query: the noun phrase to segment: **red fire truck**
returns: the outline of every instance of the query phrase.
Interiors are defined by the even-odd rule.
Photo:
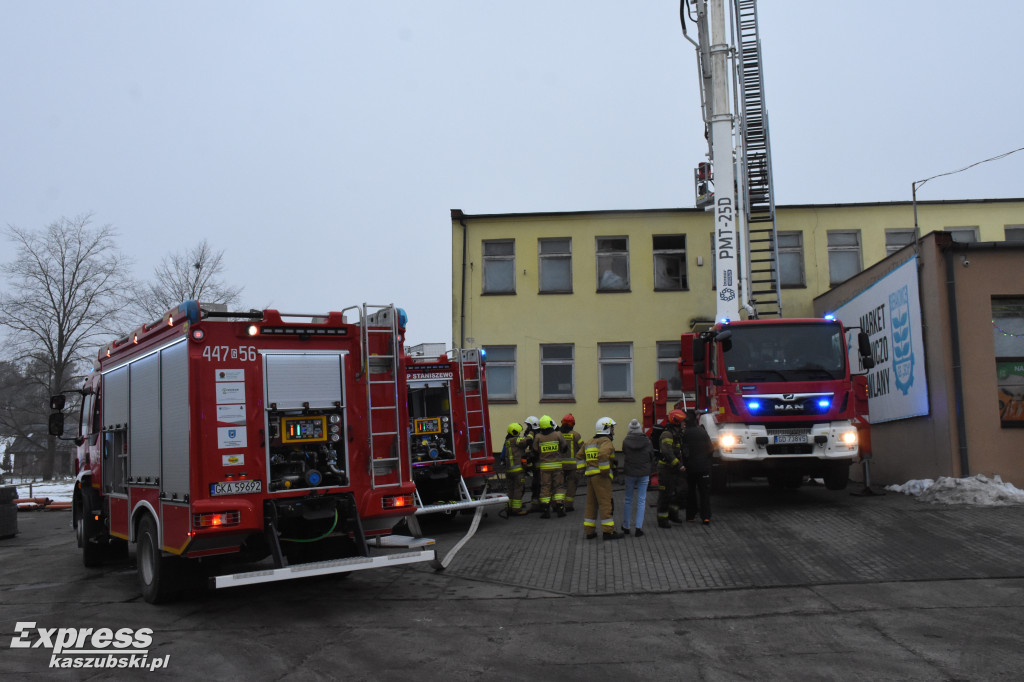
[[[753,320],[717,324],[704,333],[682,333],[679,366],[682,390],[693,395],[693,402],[685,406],[694,408],[716,447],[715,483],[722,486],[728,475],[735,477],[765,476],[773,487],[799,487],[805,476],[822,477],[827,488],[840,490],[847,486],[850,465],[859,459],[861,438],[867,436],[867,405],[862,376],[852,376],[847,349],[847,331],[838,320],[829,318]],[[647,428],[652,430],[662,423],[666,408],[666,381],[657,381],[654,396],[643,400],[643,411]],[[857,334],[857,349],[865,366],[872,363],[867,336]]]
[[[410,446],[417,501],[416,515],[444,513],[451,514],[458,511],[508,503],[507,495],[492,490],[496,469],[490,446],[490,431],[486,391],[485,362],[483,352],[477,349],[455,349],[436,356],[410,355],[405,358],[410,426]],[[413,531],[418,534],[419,529],[413,523]]]
[[[383,546],[395,523],[415,512],[415,489],[407,441],[406,375],[402,368],[405,312],[391,306],[363,305],[321,315],[294,315],[268,310],[237,313],[189,300],[134,332],[103,347],[83,388],[78,432],[77,479],[73,497],[73,523],[86,566],[96,566],[135,542],[140,586],[147,602],[161,602],[174,596],[197,575],[212,570],[214,588],[434,560],[434,550],[425,548],[371,557],[368,539]],[[271,556],[274,568],[227,574],[224,565],[261,560]],[[63,396],[54,396],[50,428],[57,436],[63,432]]]

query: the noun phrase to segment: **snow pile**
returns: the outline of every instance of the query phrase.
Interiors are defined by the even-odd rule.
[[[900,485],[888,485],[885,490],[916,496],[920,501],[947,504],[962,504],[980,506],[996,506],[1024,504],[1024,492],[1010,483],[1004,482],[998,474],[991,478],[981,474],[972,477],[964,478],[941,477],[934,481],[930,479],[912,480]]]

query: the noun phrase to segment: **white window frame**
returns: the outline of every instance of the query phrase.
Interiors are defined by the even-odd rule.
[[[598,343],[599,389],[599,399],[633,399],[633,342],[609,342],[607,343]],[[606,386],[605,370],[613,368],[625,368],[626,372],[625,386],[623,390],[614,390]],[[619,351],[617,355],[611,353],[612,349]],[[625,350],[625,355],[621,354],[621,350]]]
[[[481,288],[483,294],[516,294],[515,239],[493,239],[491,240],[483,240],[481,246],[481,254],[483,265]],[[488,268],[500,266],[507,263],[511,268],[511,289],[492,289],[488,287]],[[511,244],[511,254],[495,254],[489,255],[487,251],[488,245]]]
[[[979,226],[949,226],[942,228],[944,232],[951,233],[955,242],[962,243],[971,243],[979,241]],[[957,238],[958,235],[970,235],[970,239],[965,240]]]
[[[629,248],[629,236],[600,236],[595,238],[597,292],[630,292]],[[621,261],[626,266],[623,286],[617,286],[601,285],[602,272],[608,271],[614,273],[614,263]],[[610,248],[612,242],[622,240],[625,244],[625,248],[621,250],[602,250],[602,245],[606,243]],[[612,259],[612,268],[602,267],[602,259]]]
[[[1024,225],[1016,224],[1004,225],[1004,240],[1013,242],[1024,241]]]
[[[543,238],[538,240],[538,292],[543,293],[573,293],[572,245],[572,237],[562,238]],[[552,264],[557,261],[566,261],[568,265],[568,287],[560,289],[546,286],[545,281],[545,264]],[[543,252],[545,245],[555,245],[564,242],[568,250],[548,253]]]
[[[513,345],[483,345],[486,356],[486,370],[488,379],[487,386],[487,395],[489,401],[517,401],[517,346]],[[508,369],[511,373],[511,394],[498,394],[493,392],[494,384],[492,380],[496,373]],[[500,351],[511,350],[511,360],[500,359]],[[499,359],[494,359],[495,354],[499,354]]]
[[[826,235],[829,267],[829,278],[830,286],[835,286],[855,275],[863,270],[862,243],[860,230],[828,230]],[[856,265],[855,272],[848,276],[837,280],[833,273],[834,269],[833,264],[833,255],[844,255],[852,253],[856,255]],[[832,236],[849,236],[851,235],[856,237],[856,244],[832,244]]]
[[[915,232],[914,228],[887,228],[885,231],[885,247],[887,256],[898,251],[906,246],[914,243],[914,236]],[[905,239],[909,236],[909,240]]]
[[[656,375],[657,379],[666,379],[668,383],[667,397],[672,398],[681,398],[683,394],[681,386],[682,382],[678,367],[678,362],[681,351],[681,341],[678,339],[674,341],[656,341],[656,362],[657,368]],[[673,388],[673,382],[677,384],[679,388]]]
[[[777,274],[780,288],[806,288],[806,282],[803,232],[795,230],[776,231],[776,244],[778,273]],[[783,282],[783,273],[792,270],[783,266],[782,254],[794,254],[798,255],[799,266],[797,270],[798,282]],[[797,244],[782,246],[782,237],[793,237],[797,237]]]
[[[552,343],[550,344],[540,344],[540,399],[545,400],[575,400],[575,348],[573,343]],[[568,366],[570,370],[570,388],[568,393],[545,393],[545,369],[550,368],[558,368]],[[567,348],[569,352],[569,358],[560,358],[556,357],[546,358],[545,353],[546,349],[554,349],[556,348]]]
[[[668,234],[652,235],[653,272],[654,286],[654,291],[688,291],[688,276],[686,252],[686,235],[679,233],[674,234]],[[659,276],[659,259],[669,259],[677,261],[679,266],[681,281],[678,286],[658,286]],[[672,239],[680,239],[683,247],[670,247],[658,248],[657,243],[659,239],[663,240]]]

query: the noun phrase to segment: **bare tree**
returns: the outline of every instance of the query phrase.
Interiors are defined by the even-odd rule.
[[[140,286],[137,301],[138,307],[150,318],[158,318],[182,301],[193,300],[209,303],[222,303],[230,307],[237,304],[243,288],[228,286],[221,278],[224,268],[222,251],[214,251],[205,239],[192,248],[165,256],[154,272],[155,281]]]
[[[91,213],[71,219],[63,217],[42,230],[32,231],[13,226],[8,226],[7,235],[17,246],[16,259],[0,267],[8,282],[8,290],[0,295],[0,324],[8,329],[13,360],[23,366],[41,367],[51,395],[69,388],[77,372],[95,357],[97,347],[119,332],[122,313],[128,304],[126,293],[130,290],[129,261],[116,247],[117,232],[111,225],[91,229]],[[51,477],[57,449],[55,437],[47,438],[47,465],[43,472],[44,479]]]

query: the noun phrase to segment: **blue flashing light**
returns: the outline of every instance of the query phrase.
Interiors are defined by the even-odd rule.
[[[827,313],[823,316],[825,320],[834,321],[836,318],[834,314],[832,313]]]
[[[487,354],[485,349],[480,349],[480,355],[481,359],[485,360],[486,358],[486,354]]]
[[[759,411],[761,407],[761,403],[756,400],[751,400],[747,402],[747,408],[751,413],[755,413]]]
[[[829,409],[832,400],[825,398],[817,400],[817,405],[823,410]]]
[[[721,324],[729,324],[731,320],[728,318],[722,318],[720,321]]]

